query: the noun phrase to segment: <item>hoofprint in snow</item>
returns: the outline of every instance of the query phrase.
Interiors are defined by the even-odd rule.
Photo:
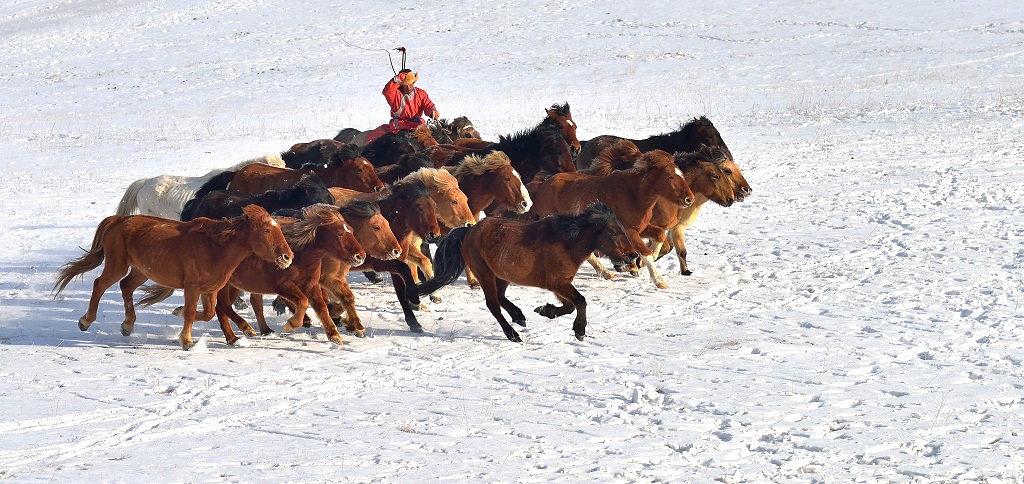
[[[444,477],[477,481],[1021,481],[1024,477],[1022,274],[1024,247],[1020,132],[1024,129],[1019,7],[1006,1],[980,9],[963,3],[909,7],[851,3],[843,7],[729,4],[692,11],[672,1],[639,10],[611,2],[428,5],[372,1],[351,12],[233,0],[202,8],[177,2],[124,2],[111,6],[20,1],[0,7],[6,107],[0,111],[0,138],[8,168],[0,178],[5,252],[0,278],[0,476],[21,480],[186,481],[419,481]],[[170,313],[181,297],[139,311],[135,335],[119,335],[123,309],[115,287],[103,295],[98,321],[84,334],[74,324],[85,309],[94,272],[53,300],[50,292],[58,266],[78,255],[133,180],[164,174],[195,176],[349,127],[373,128],[387,115],[379,91],[390,72],[383,52],[357,50],[341,40],[377,48],[405,45],[443,116],[468,115],[486,139],[532,127],[551,103],[570,102],[582,140],[602,133],[638,137],[667,132],[698,114],[712,118],[755,190],[750,198],[727,209],[709,205],[686,235],[693,276],[683,277],[672,254],[657,263],[670,288],[656,291],[646,277],[601,280],[585,265],[575,281],[589,303],[588,339],[574,340],[569,316],[550,321],[529,312],[523,345],[508,342],[484,306],[482,294],[460,282],[441,291],[442,302],[417,315],[428,333],[409,333],[391,288],[350,276],[369,337],[333,347],[318,328],[226,346],[215,323],[196,324],[197,350],[182,351],[175,340],[182,323]],[[555,300],[545,290],[512,286],[508,296],[526,310]]]

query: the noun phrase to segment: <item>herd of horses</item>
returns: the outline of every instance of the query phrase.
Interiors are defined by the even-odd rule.
[[[534,311],[549,319],[576,312],[572,330],[579,341],[586,336],[586,300],[572,284],[576,274],[586,260],[603,279],[616,277],[600,260],[607,257],[616,271],[637,275],[645,267],[657,288],[669,287],[653,263],[674,249],[683,275],[692,274],[686,261],[685,233],[708,200],[727,208],[752,192],[718,130],[705,116],[695,118],[673,132],[638,140],[608,135],[581,142],[568,104],[553,104],[535,127],[484,141],[469,119],[439,120],[411,131],[386,134],[365,145],[361,131],[345,128],[334,138],[294,144],[287,151],[250,160],[197,177],[163,175],[130,183],[114,214],[102,220],[86,253],[62,266],[53,289],[58,296],[74,278],[103,265],[78,328],[85,332],[96,319],[100,296],[118,280],[125,311],[121,334],[131,335],[136,320],[134,292],[141,287],[145,296],[137,302],[144,307],[169,298],[177,288],[184,291],[184,304],[175,311],[185,322],[178,341],[185,350],[194,345],[190,332],[195,321],[217,318],[228,345],[239,341],[231,325],[247,336],[273,334],[264,316],[263,295],[276,295],[275,309],[292,312],[282,330],[288,332],[311,323],[305,312],[311,308],[331,343],[343,344],[338,325],[359,338],[365,334],[347,277],[354,267],[376,281],[378,272],[388,272],[409,329],[422,333],[415,311],[424,307],[422,295],[440,303],[437,291],[465,274],[470,286],[481,288],[487,306],[509,340],[522,341],[502,312],[523,327],[527,318],[504,294],[510,283],[547,289],[556,295],[560,305],[545,304]],[[236,310],[245,291],[258,324],[259,334]],[[431,258],[430,242],[438,246]]]

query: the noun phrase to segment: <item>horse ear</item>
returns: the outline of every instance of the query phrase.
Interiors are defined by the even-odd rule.
[[[244,216],[251,221],[255,221],[271,217],[269,214],[263,207],[255,204],[250,204],[245,206],[242,210]]]

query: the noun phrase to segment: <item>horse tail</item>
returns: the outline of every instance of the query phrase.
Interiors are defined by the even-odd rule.
[[[275,167],[282,168],[287,166],[286,162],[283,158],[282,154],[270,154],[265,156],[264,160],[266,164],[270,165]]]
[[[465,269],[466,265],[461,252],[461,247],[470,227],[459,227],[450,231],[439,243],[434,258],[434,278],[426,281],[417,286],[417,294],[422,295],[430,294],[455,281]]]
[[[201,198],[208,193],[217,190],[225,190],[237,172],[238,171],[226,171],[216,174],[208,180],[198,189],[193,197],[195,199]]]
[[[129,185],[120,201],[116,210],[116,215],[127,216],[138,212],[138,195],[142,187],[150,179],[139,179]]]
[[[107,216],[97,227],[91,247],[84,255],[65,264],[60,271],[53,289],[55,297],[63,291],[72,279],[98,267],[103,263],[105,256],[103,246],[103,241],[108,230],[115,224],[125,218],[121,216]]]
[[[136,303],[140,306],[150,306],[166,299],[173,295],[174,288],[171,288],[158,285],[145,285],[140,288],[142,292],[145,296]]]

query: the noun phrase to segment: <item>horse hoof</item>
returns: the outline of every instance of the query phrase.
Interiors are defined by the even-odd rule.
[[[430,297],[431,302],[436,303],[441,303],[441,298],[438,296],[434,295],[430,295],[429,299]]]
[[[364,338],[366,337],[365,332],[365,330],[355,330],[351,333],[355,336],[359,338]]]
[[[261,331],[260,334],[262,336],[269,336],[275,333],[274,332],[274,331],[270,329],[269,329],[265,331]]]
[[[584,340],[585,336],[585,334],[580,333],[576,333],[575,336],[577,340],[582,341]]]
[[[226,338],[226,342],[228,346],[235,346],[239,342],[241,338],[237,337],[233,338]]]
[[[121,326],[121,334],[126,337],[131,335],[133,331],[133,325],[129,326],[123,323]]]
[[[656,282],[656,287],[660,289],[668,289],[669,287],[667,283],[663,282],[658,282],[657,284]]]
[[[341,346],[344,344],[340,335],[334,335],[329,338],[330,342],[335,344]]]
[[[87,321],[85,317],[84,316],[79,320],[78,325],[79,329],[84,332],[88,330],[92,323]]]
[[[521,337],[517,334],[517,333],[514,332],[510,333],[506,333],[506,336],[508,340],[512,342],[521,343],[522,341]]]
[[[179,317],[181,317],[184,309],[183,306],[179,306],[172,311],[172,315]]]
[[[550,304],[545,305],[540,307],[535,308],[535,312],[541,315],[550,319],[554,319],[557,315],[555,313],[555,307]]]
[[[423,330],[422,326],[417,324],[418,325],[411,325],[409,326],[410,330],[411,331],[415,333],[424,333],[424,328]]]
[[[685,269],[681,271],[681,274],[685,276],[688,276],[692,275],[692,271],[686,270]]]
[[[429,312],[431,311],[430,307],[426,305],[427,304],[421,302],[418,306],[415,306],[415,310],[416,309],[423,312]]]
[[[256,337],[257,335],[256,331],[249,329],[251,330],[247,330],[243,331],[243,332],[246,337]]]
[[[195,345],[194,341],[188,340],[190,341],[182,341],[181,343],[182,349],[187,351],[192,349]]]
[[[520,320],[513,320],[513,324],[514,323],[523,327],[526,327],[526,320],[524,319]]]
[[[606,272],[601,274],[601,277],[606,280],[615,280],[616,276],[610,272]]]
[[[630,270],[629,273],[632,277],[639,277],[639,271],[634,270]]]

